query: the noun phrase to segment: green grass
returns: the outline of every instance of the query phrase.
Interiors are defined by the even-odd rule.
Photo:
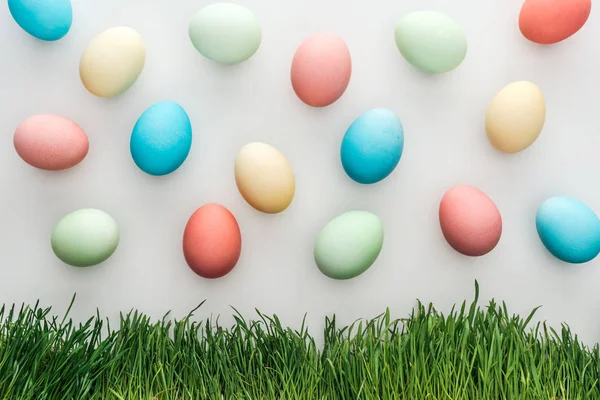
[[[295,399],[408,399],[412,400],[579,399],[600,399],[600,359],[598,347],[586,348],[565,326],[558,332],[542,324],[529,326],[536,309],[526,318],[509,314],[504,303],[499,305],[492,301],[484,309],[477,307],[478,289],[477,283],[475,300],[445,315],[420,302],[407,319],[392,319],[388,312],[368,321],[360,321],[349,327],[338,327],[334,318],[326,319],[323,346],[318,346],[303,325],[298,331],[283,327],[278,318],[258,313],[254,321],[246,320],[236,312],[234,325],[226,328],[209,321],[198,323],[190,316],[177,321],[166,318],[155,323],[137,311],[123,316],[116,331],[97,315],[83,324],[75,324],[69,319],[52,317],[49,309],[39,307],[1,308],[0,316],[0,399],[72,399]]]

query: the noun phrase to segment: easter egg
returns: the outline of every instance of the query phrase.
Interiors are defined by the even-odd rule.
[[[483,192],[473,186],[460,185],[452,188],[445,193],[440,203],[439,210],[439,219],[442,232],[445,238],[452,248],[464,255],[475,257],[485,255],[495,248],[500,239],[502,231],[502,221],[500,213],[491,199]]]
[[[395,40],[399,51],[408,62],[419,70],[430,73],[444,73],[455,69],[463,62],[467,53],[467,40],[464,31],[453,19],[442,13],[431,11],[419,11],[407,14],[398,21],[395,30]]]
[[[70,0],[8,0],[8,7],[11,14],[16,23],[26,32],[35,38],[46,41],[55,41],[60,39],[68,33],[72,24],[72,8]]]
[[[356,210],[344,213],[330,221],[319,233],[315,242],[314,253],[315,262],[321,272],[328,277],[340,280],[349,279],[359,276],[372,266],[381,252],[384,236],[382,223],[377,216],[369,212]]]
[[[293,171],[290,164],[283,154],[273,147],[265,143],[255,142],[246,145],[240,150],[235,160],[235,179],[239,192],[249,205],[259,211],[266,213],[278,213],[284,211],[292,202],[295,192],[295,181]]]
[[[399,163],[403,150],[404,138],[402,125],[398,117],[391,110],[380,108],[365,112],[353,122],[344,135],[341,146],[341,159],[343,167],[350,178],[359,183],[370,184],[378,182],[389,176]]]
[[[534,143],[542,131],[545,122],[546,112],[546,107],[543,95],[539,88],[531,82],[523,81],[518,81],[505,86],[493,99],[486,113],[485,126],[488,139],[495,148],[506,153],[516,153],[524,150]]]
[[[576,264],[589,262],[600,253],[600,219],[590,207],[578,200],[564,196],[548,198],[539,206],[536,216],[536,226],[538,234],[542,242],[549,252],[562,261]]]
[[[540,44],[553,44],[564,40],[572,36],[582,28],[588,19],[591,11],[591,0],[526,0],[523,5],[519,17],[519,28],[524,37],[533,42]]]
[[[239,259],[241,251],[241,233],[236,219],[228,209],[219,204],[209,203],[196,210],[192,215],[186,225],[183,237],[183,251],[185,259],[188,265],[196,274],[205,278],[219,278],[229,273],[235,266]]]
[[[95,209],[80,209],[65,216],[56,225],[51,236],[51,246],[56,256],[65,263],[77,267],[84,267],[96,265],[108,259],[115,251],[119,242],[119,230],[116,222],[110,215],[103,211]]]
[[[316,107],[328,106],[338,100],[344,93],[350,81],[352,66],[349,49],[341,38],[333,34],[321,33],[312,36],[305,40],[297,50],[293,58],[291,68],[291,82],[294,90],[299,99],[308,105]]]
[[[80,77],[85,88],[91,93],[100,97],[112,97],[117,96],[125,91],[135,83],[142,71],[145,63],[146,53],[144,41],[137,31],[132,28],[124,26],[120,26],[108,29],[93,38],[85,50],[81,58],[79,67]]]
[[[186,112],[178,103],[166,101],[157,103],[148,108],[138,119],[132,131],[130,142],[130,151],[135,164],[143,171],[151,175],[159,176],[169,174],[181,166],[190,152],[192,141],[192,129],[190,121]]]
[[[34,167],[46,170],[62,170],[70,168],[80,163],[88,153],[89,145],[87,135],[76,123],[64,117],[53,114],[38,114],[28,118],[19,124],[14,133],[13,141],[16,152],[26,163]]]
[[[250,10],[240,5],[231,3],[214,3],[204,7],[197,12],[192,19],[189,26],[189,36],[194,46],[202,55],[211,60],[225,64],[235,64],[246,60],[256,53],[261,43],[262,32],[259,22]]]

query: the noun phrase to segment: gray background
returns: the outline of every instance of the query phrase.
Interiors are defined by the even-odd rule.
[[[594,11],[583,31],[564,43],[544,48],[524,40],[517,27],[521,1],[491,2],[478,0],[445,1],[347,0],[239,0],[255,12],[263,27],[263,44],[253,58],[237,66],[220,66],[206,60],[192,46],[187,35],[188,20],[206,1],[176,0],[74,0],[74,27],[63,40],[45,44],[30,37],[13,22],[5,2],[0,8],[0,77],[0,185],[2,192],[0,207],[0,302],[35,302],[64,311],[75,291],[78,297],[72,316],[86,318],[98,310],[107,317],[135,307],[158,318],[170,309],[179,317],[207,298],[199,317],[220,314],[229,322],[232,306],[251,317],[255,307],[267,313],[278,313],[284,323],[298,325],[306,312],[310,327],[320,330],[325,316],[335,312],[342,323],[376,315],[389,306],[394,316],[406,316],[419,297],[446,310],[455,302],[472,298],[474,279],[480,280],[483,299],[506,299],[510,310],[524,314],[537,305],[544,305],[538,316],[556,325],[565,320],[589,343],[600,337],[600,260],[576,267],[552,259],[537,237],[534,220],[537,207],[547,196],[572,195],[600,211],[598,105],[600,50],[596,43],[600,30]],[[325,278],[314,265],[311,249],[317,232],[332,218],[350,209],[364,209],[380,215],[385,227],[385,246],[375,266],[355,280],[340,282]],[[389,107],[399,115],[405,128],[405,150],[398,168],[387,180],[372,186],[360,186],[345,176],[339,160],[339,145],[346,128],[360,114],[373,107]],[[468,56],[460,68],[449,74],[430,77],[411,68],[396,50],[393,33],[396,21],[408,11],[431,9],[448,13],[464,27],[469,39]],[[138,82],[119,98],[99,99],[86,92],[77,75],[79,58],[91,38],[108,27],[128,24],[139,31],[147,43],[147,64]],[[137,170],[129,154],[129,137],[136,119],[150,104],[165,100],[177,101],[188,111],[195,132],[190,156],[179,171],[160,179]],[[297,47],[310,34],[329,30],[345,39],[352,53],[353,75],[346,93],[335,105],[322,109],[309,108],[295,97],[289,79],[290,62]],[[439,199],[454,184],[472,184],[483,190],[496,202],[503,216],[504,232],[496,251],[477,260],[454,253],[442,238],[437,218]],[[204,280],[186,267],[181,248],[182,231],[191,213],[206,202],[220,202],[237,216],[243,235],[243,252],[236,270],[221,280]],[[484,133],[484,114],[491,99],[502,87],[515,80],[531,80],[543,90],[547,103],[547,122],[540,139],[528,150],[518,155],[505,155],[493,150]],[[298,191],[291,207],[281,215],[264,215],[250,208],[238,194],[233,177],[233,161],[239,148],[250,141],[264,141],[284,152],[294,168]],[[60,173],[39,171],[25,164],[13,150],[12,133],[21,120],[35,113],[57,113],[76,121],[89,135],[90,153],[78,167]],[[101,208],[114,216],[121,228],[121,244],[109,262],[87,269],[68,268],[53,256],[48,240],[54,224],[66,213],[86,207]]]

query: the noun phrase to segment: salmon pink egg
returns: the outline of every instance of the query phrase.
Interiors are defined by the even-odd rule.
[[[519,17],[519,28],[523,35],[530,41],[540,44],[552,44],[565,40],[579,31],[587,21],[591,11],[591,0],[526,0],[523,5]]]
[[[449,245],[460,253],[469,256],[482,256],[493,250],[499,241],[502,233],[502,221],[500,213],[493,201],[484,193],[478,189],[471,186],[461,185],[452,188],[445,193],[441,201],[439,209],[439,218],[442,232]]]
[[[21,122],[14,132],[13,141],[16,152],[26,163],[34,167],[46,170],[62,170],[70,168],[80,163],[88,153],[89,145],[87,135],[76,123],[62,116],[51,114],[38,114],[30,117]]]
[[[211,203],[199,208],[193,213],[186,225],[183,238],[183,250],[185,259],[189,267],[197,274],[205,278],[219,278],[229,273],[235,266],[239,259],[241,251],[241,234],[237,221],[231,212],[222,205]]]
[[[352,67],[349,49],[341,38],[332,34],[321,33],[311,36],[300,45],[293,58],[291,69],[291,80],[294,91],[303,102],[311,106],[318,107],[328,106],[336,101],[343,95],[350,81]]]

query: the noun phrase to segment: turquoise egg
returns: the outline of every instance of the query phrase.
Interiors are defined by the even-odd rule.
[[[563,196],[549,198],[543,202],[537,211],[536,220],[536,226],[539,237],[546,248],[557,258],[568,263],[585,263],[595,258],[600,252],[600,220],[593,210],[585,204],[575,199]]]
[[[378,182],[390,175],[399,162],[403,151],[404,141],[403,128],[400,120],[391,110],[379,108],[365,112],[353,122],[346,132],[342,141],[340,154],[343,167],[348,176],[358,183],[365,184],[370,184]]]
[[[50,41],[59,40],[67,34],[72,24],[72,8],[70,0],[8,0],[8,5],[11,15],[20,27],[29,34],[41,40]]]
[[[130,142],[130,149],[133,160],[140,169],[148,174],[157,176],[169,174],[181,166],[187,157],[191,148],[192,140],[192,127],[187,114],[181,106],[173,102],[160,102],[149,107],[138,119],[133,129]]]

